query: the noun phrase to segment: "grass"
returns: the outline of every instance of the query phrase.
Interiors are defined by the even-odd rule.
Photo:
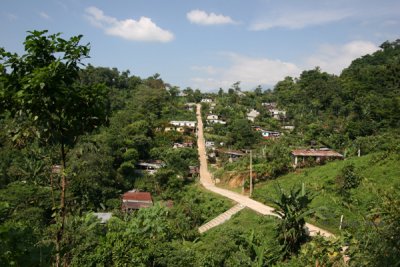
[[[236,214],[232,216],[232,218],[223,224],[213,228],[203,234],[202,240],[212,239],[219,235],[223,234],[229,231],[244,233],[248,233],[252,230],[257,234],[259,234],[265,238],[273,238],[275,233],[274,229],[276,225],[277,218],[271,216],[267,216],[261,215],[247,208],[245,208]]]
[[[286,191],[293,187],[299,187],[303,183],[305,184],[307,191],[311,192],[314,198],[310,206],[313,208],[324,207],[320,212],[325,218],[307,218],[308,222],[315,224],[322,228],[330,231],[334,233],[340,233],[339,226],[341,214],[344,218],[342,228],[352,231],[358,228],[364,221],[364,217],[371,212],[380,196],[382,191],[387,191],[400,186],[400,170],[399,157],[393,154],[386,157],[382,152],[361,157],[350,158],[343,161],[338,161],[330,162],[325,165],[309,168],[304,168],[280,177],[276,180],[268,181],[257,184],[254,190],[253,198],[264,203],[271,204],[268,199],[273,199],[277,197],[276,185],[278,185]],[[350,190],[350,197],[346,200],[339,194],[335,182],[335,178],[343,167],[349,164],[354,164],[357,174],[362,177],[362,181],[358,188]]]

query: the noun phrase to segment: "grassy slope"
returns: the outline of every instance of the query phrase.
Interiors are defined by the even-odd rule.
[[[205,221],[204,223],[209,221],[213,219],[222,213],[228,210],[233,207],[235,203],[229,199],[214,193],[207,190],[203,187],[199,185],[195,184],[190,187],[196,195],[192,196],[192,200],[197,204],[203,205],[203,208],[208,211],[206,214],[202,212],[202,216],[204,216]],[[197,199],[193,198],[197,197]]]
[[[205,233],[202,237],[203,241],[209,240],[210,241],[217,236],[225,233],[228,231],[236,231],[244,233],[250,232],[250,230],[254,230],[254,232],[272,238],[274,234],[274,229],[276,222],[277,218],[270,216],[264,216],[257,213],[247,208],[236,214],[229,220],[223,224],[217,227],[211,229]]]
[[[325,220],[309,218],[308,221],[335,233],[339,232],[338,228],[341,214],[345,215],[344,216],[343,226],[349,230],[357,228],[363,221],[363,216],[369,213],[374,206],[382,190],[386,190],[396,186],[400,186],[400,170],[399,157],[395,155],[391,155],[388,157],[382,157],[383,154],[372,154],[358,158],[356,157],[340,161],[331,162],[323,166],[302,169],[292,173],[282,176],[275,180],[261,183],[256,186],[254,193],[254,198],[262,202],[268,203],[267,198],[273,198],[277,197],[275,185],[278,183],[284,189],[289,189],[304,182],[308,191],[310,191],[315,195],[311,207],[324,207],[327,209],[321,212],[325,216]],[[356,189],[351,190],[351,200],[349,204],[344,203],[343,199],[337,192],[335,182],[335,178],[343,167],[351,162],[355,165],[357,173],[363,177],[361,185]]]
[[[249,237],[252,229],[254,232],[255,236],[272,244],[274,240],[276,222],[276,218],[268,216],[263,216],[249,209],[245,209],[234,215],[230,220],[229,220],[223,224],[211,229],[200,236],[199,240],[196,244],[196,251],[200,258],[204,255],[212,255],[212,260],[207,260],[215,263],[205,266],[222,266],[225,261],[234,254],[240,254],[241,243]]]

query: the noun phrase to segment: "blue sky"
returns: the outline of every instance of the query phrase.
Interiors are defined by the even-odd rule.
[[[145,78],[159,72],[164,81],[183,89],[187,87],[204,91],[216,91],[221,87],[226,89],[236,81],[240,81],[243,89],[252,89],[261,84],[264,89],[273,88],[274,84],[286,76],[296,77],[304,70],[311,69],[317,66],[327,72],[337,74],[355,58],[376,51],[385,40],[393,41],[400,38],[400,0],[381,0],[377,1],[365,0],[284,0],[280,1],[266,0],[121,0],[115,1],[97,0],[2,0],[0,12],[0,45],[8,51],[23,53],[23,42],[28,30],[48,30],[52,33],[62,32],[64,38],[80,34],[84,35],[83,41],[91,44],[91,57],[87,62],[95,66],[116,67],[121,71],[129,69],[132,74]]]

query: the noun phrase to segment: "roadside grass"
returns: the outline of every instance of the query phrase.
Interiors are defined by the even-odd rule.
[[[361,224],[366,223],[364,218],[372,211],[379,199],[382,191],[386,191],[400,186],[400,171],[399,156],[395,154],[376,153],[364,156],[350,158],[343,161],[336,161],[330,162],[325,165],[301,169],[297,169],[296,171],[269,181],[259,183],[255,186],[253,198],[261,202],[271,205],[270,198],[274,199],[278,197],[276,187],[278,186],[287,191],[294,187],[299,188],[303,182],[307,190],[315,197],[309,207],[316,208],[321,208],[319,212],[322,218],[307,218],[307,221],[320,227],[336,234],[340,232],[339,227],[341,215],[343,215],[342,229],[346,229],[352,232],[359,228]],[[357,188],[349,190],[349,194],[346,198],[340,194],[335,181],[342,168],[349,164],[353,164],[358,175],[362,177],[361,183]]]
[[[227,207],[229,209],[236,205],[236,202],[225,197],[210,191],[206,189],[201,185],[197,183],[197,184],[190,185],[190,187],[197,191],[208,198],[209,199],[213,201],[217,201],[223,203],[222,205],[225,207]]]
[[[260,235],[264,238],[273,238],[275,233],[274,229],[276,225],[276,221],[280,220],[273,216],[265,216],[258,213],[250,209],[246,208],[233,215],[231,219],[220,225],[209,230],[202,235],[202,240],[212,240],[217,236],[225,233],[228,231],[233,231],[243,233],[249,233],[252,229],[256,235]]]

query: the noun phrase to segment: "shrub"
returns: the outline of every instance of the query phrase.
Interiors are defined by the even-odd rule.
[[[355,169],[354,164],[348,164],[342,168],[340,172],[336,177],[336,184],[339,191],[339,193],[343,195],[348,194],[350,189],[353,189],[358,187],[361,181],[361,178],[357,173]]]

